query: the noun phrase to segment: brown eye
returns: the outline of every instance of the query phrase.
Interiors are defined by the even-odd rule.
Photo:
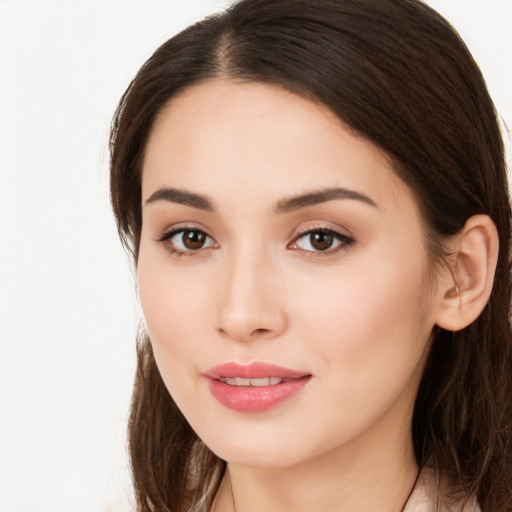
[[[196,250],[200,249],[205,245],[207,238],[206,234],[201,231],[195,230],[184,230],[182,236],[182,240],[183,246],[187,249],[192,250]]]
[[[314,229],[301,234],[289,247],[293,249],[298,249],[312,253],[320,253],[333,254],[339,249],[347,249],[352,246],[356,241],[352,238],[337,232],[331,229],[323,228]]]
[[[163,244],[166,249],[172,254],[181,255],[194,255],[195,253],[199,253],[204,249],[213,248],[217,248],[218,246],[214,239],[203,231],[198,229],[191,229],[181,228],[163,234],[157,241]]]
[[[334,238],[332,234],[321,232],[309,233],[310,243],[313,248],[319,251],[325,251],[331,248],[334,242]]]

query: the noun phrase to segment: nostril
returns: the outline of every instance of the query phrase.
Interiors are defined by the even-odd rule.
[[[251,330],[244,331],[239,329],[231,328],[226,329],[224,328],[218,328],[217,330],[220,335],[224,337],[228,337],[237,340],[245,340],[247,341],[256,339],[262,337],[264,337],[270,333],[272,333],[271,329],[262,328],[258,328],[251,331]]]
[[[252,333],[252,335],[260,335],[265,334],[271,331],[267,330],[269,329],[261,328],[257,328],[259,329],[255,329]]]

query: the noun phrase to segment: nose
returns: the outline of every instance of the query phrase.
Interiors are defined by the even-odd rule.
[[[222,335],[235,341],[244,342],[259,339],[267,339],[279,337],[286,329],[288,321],[278,278],[272,264],[263,258],[258,258],[253,254],[247,257],[239,257],[226,264],[225,278],[221,280],[221,291],[218,303],[217,331]]]

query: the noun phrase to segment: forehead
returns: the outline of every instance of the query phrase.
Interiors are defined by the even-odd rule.
[[[259,194],[262,199],[277,200],[280,196],[328,186],[350,188],[375,196],[377,203],[393,205],[400,198],[412,199],[412,193],[393,170],[389,158],[372,143],[349,130],[328,108],[276,86],[256,83],[237,83],[221,80],[212,80],[188,88],[169,102],[158,116],[147,143],[143,165],[143,197],[147,198],[153,191],[164,185],[195,190],[217,196],[220,201],[227,197]]]

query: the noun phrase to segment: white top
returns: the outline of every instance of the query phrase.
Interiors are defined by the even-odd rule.
[[[448,512],[448,509],[441,505],[439,510],[436,511],[436,479],[434,470],[430,468],[424,468],[419,477],[416,485],[403,511],[406,512]],[[449,512],[482,512],[477,503],[476,498],[472,498],[467,501],[464,507],[460,506],[451,508]]]

